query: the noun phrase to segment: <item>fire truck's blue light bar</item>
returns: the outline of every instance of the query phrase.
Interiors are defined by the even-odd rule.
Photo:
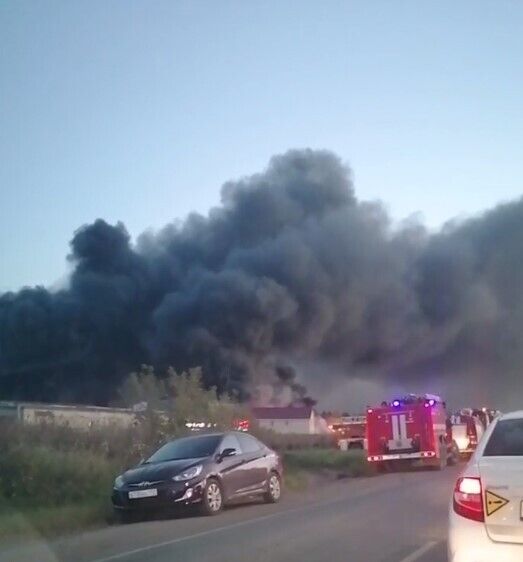
[[[398,400],[394,400],[392,403],[393,406],[395,407],[399,407],[400,405],[400,401]]]

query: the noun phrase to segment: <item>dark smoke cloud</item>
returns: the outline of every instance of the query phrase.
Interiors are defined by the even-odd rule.
[[[160,231],[144,233],[133,246],[123,224],[112,226],[101,220],[78,229],[71,243],[73,272],[67,288],[53,293],[38,287],[0,296],[0,395],[5,398],[107,402],[124,376],[143,362],[182,369],[201,364],[206,383],[246,395],[259,383],[290,384],[299,396],[305,394],[292,365],[314,364],[317,378],[319,364],[335,364],[350,377],[366,377],[407,384],[437,375],[462,387],[469,380],[477,380],[497,398],[520,387],[523,341],[523,201],[500,206],[479,218],[446,225],[438,235],[429,235],[420,224],[392,225],[381,204],[356,201],[349,170],[331,152],[302,150],[274,157],[265,172],[223,185],[222,204],[205,216],[192,214],[181,224],[170,224]]]

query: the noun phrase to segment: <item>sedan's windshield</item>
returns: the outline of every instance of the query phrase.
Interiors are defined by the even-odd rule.
[[[216,449],[221,439],[221,435],[209,435],[205,436],[184,438],[174,441],[168,443],[163,446],[148,459],[145,463],[155,463],[182,459],[206,457],[212,455]]]

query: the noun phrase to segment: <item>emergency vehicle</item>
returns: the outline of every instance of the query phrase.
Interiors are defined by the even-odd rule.
[[[365,439],[366,417],[365,415],[354,415],[352,416],[342,416],[336,419],[332,419],[329,424],[329,429],[334,433],[337,444],[340,449],[365,449]]]
[[[462,457],[469,457],[475,450],[483,434],[498,413],[496,411],[485,408],[480,409],[476,408],[465,408],[449,417],[452,425],[452,439],[456,442],[459,452]]]
[[[388,402],[382,402],[380,406],[367,408],[366,420],[367,461],[376,465],[378,469],[387,469],[418,465],[430,466],[439,470],[449,464],[454,464],[459,460],[458,451],[450,430],[445,405],[439,396],[428,394],[423,395],[411,395]]]

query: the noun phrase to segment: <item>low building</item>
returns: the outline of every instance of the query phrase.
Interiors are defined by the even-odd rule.
[[[311,407],[307,406],[289,406],[287,407],[256,407],[252,408],[252,414],[257,421],[260,427],[280,433],[305,434],[327,434],[329,431],[326,421]]]
[[[124,408],[113,408],[79,405],[66,405],[17,402],[0,402],[0,416],[14,418],[25,424],[52,424],[72,427],[78,429],[88,429],[94,427],[110,426],[124,428],[132,426],[136,421],[136,414],[132,410]]]

